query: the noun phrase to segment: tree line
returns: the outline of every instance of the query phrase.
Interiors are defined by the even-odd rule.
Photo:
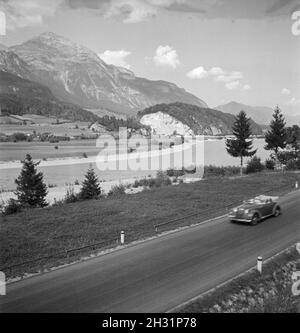
[[[279,107],[277,106],[274,111],[272,119],[270,123],[269,129],[265,135],[265,149],[272,152],[270,157],[274,164],[288,166],[289,169],[300,169],[300,129],[298,125],[295,125],[291,127],[286,127],[286,123],[283,115]],[[232,130],[235,138],[226,140],[226,149],[229,154],[234,157],[240,158],[240,174],[243,175],[243,163],[245,157],[252,157],[256,155],[257,149],[253,149],[253,141],[251,138],[252,132],[250,123],[251,119],[247,117],[246,113],[242,110],[235,118]]]

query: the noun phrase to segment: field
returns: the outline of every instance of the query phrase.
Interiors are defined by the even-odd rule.
[[[34,159],[50,159],[70,157],[82,157],[83,153],[85,153],[90,156],[96,156],[99,152],[99,148],[96,147],[96,140],[72,140],[70,141],[62,141],[58,143],[42,142],[4,142],[0,143],[0,161],[4,162],[13,161],[19,161],[24,159],[26,153],[30,153]],[[54,149],[57,145],[58,149]]]
[[[91,252],[90,248],[73,253],[68,260],[65,255],[66,250],[102,242],[98,247],[114,246],[121,230],[126,232],[127,242],[155,235],[155,225],[168,222],[169,223],[159,228],[159,232],[169,230],[199,222],[211,217],[220,215],[227,212],[227,207],[234,205],[245,199],[270,190],[269,194],[279,195],[289,191],[293,188],[296,180],[300,181],[299,175],[292,173],[262,173],[240,178],[210,178],[196,183],[165,187],[144,191],[140,193],[114,198],[77,202],[77,203],[32,210],[27,210],[15,215],[3,217],[0,223],[0,270],[5,267],[36,258],[53,255],[63,251],[63,255],[52,257],[42,262],[32,263],[18,267],[12,271],[7,271],[8,275],[37,271],[42,264],[50,267],[74,259]],[[274,177],[276,177],[276,184],[274,187]]]
[[[64,119],[59,119],[47,117],[39,115],[29,114],[25,114],[19,119],[26,119],[26,124],[23,124],[21,120],[16,119],[12,116],[13,117],[1,116],[0,119],[0,133],[10,135],[14,133],[19,132],[26,134],[31,134],[34,132],[38,133],[42,133],[49,132],[55,135],[65,135],[74,136],[84,134],[86,135],[94,133],[88,129],[90,123],[86,122],[72,122],[68,120]]]

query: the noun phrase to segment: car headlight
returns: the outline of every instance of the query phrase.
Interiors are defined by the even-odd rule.
[[[236,213],[237,212],[237,208],[234,208],[233,211],[234,212]]]
[[[244,212],[246,213],[244,214],[249,214],[250,212],[249,208],[248,210],[247,208]]]

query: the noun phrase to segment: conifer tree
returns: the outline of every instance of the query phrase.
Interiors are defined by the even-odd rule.
[[[97,197],[101,194],[101,190],[100,185],[98,178],[95,173],[94,169],[90,166],[85,176],[80,193],[80,197],[83,199],[92,199]]]
[[[265,148],[267,150],[273,150],[275,154],[276,158],[278,158],[279,148],[284,149],[286,146],[286,141],[287,135],[285,125],[286,125],[284,117],[280,110],[278,106],[277,106],[274,111],[273,118],[270,124],[270,130],[266,133],[265,138],[266,143]]]
[[[255,155],[257,150],[252,150],[253,146],[252,145],[253,141],[249,139],[252,133],[251,128],[250,122],[250,118],[247,118],[245,111],[240,111],[240,113],[235,117],[235,121],[232,128],[234,137],[236,138],[232,139],[228,139],[226,142],[226,149],[229,154],[234,157],[240,157],[240,173],[242,177],[243,171],[243,157],[250,157]]]
[[[21,172],[19,176],[15,181],[17,188],[15,192],[17,196],[18,202],[22,205],[28,205],[34,207],[44,207],[48,205],[45,199],[47,195],[47,187],[43,180],[43,172],[37,172],[37,167],[40,162],[34,162],[31,155],[27,154],[24,161],[22,161],[23,165]]]

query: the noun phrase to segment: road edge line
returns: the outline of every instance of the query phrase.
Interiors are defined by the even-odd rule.
[[[245,275],[251,272],[252,271],[257,269],[257,266],[255,265],[243,272],[238,274],[233,277],[202,293],[168,310],[164,313],[172,313],[176,311],[177,310],[179,310],[185,306],[190,304],[198,300],[208,294],[215,291],[236,279]],[[290,249],[292,249],[298,243],[294,243],[294,244],[288,247],[269,257],[264,260],[264,264],[269,262]]]

